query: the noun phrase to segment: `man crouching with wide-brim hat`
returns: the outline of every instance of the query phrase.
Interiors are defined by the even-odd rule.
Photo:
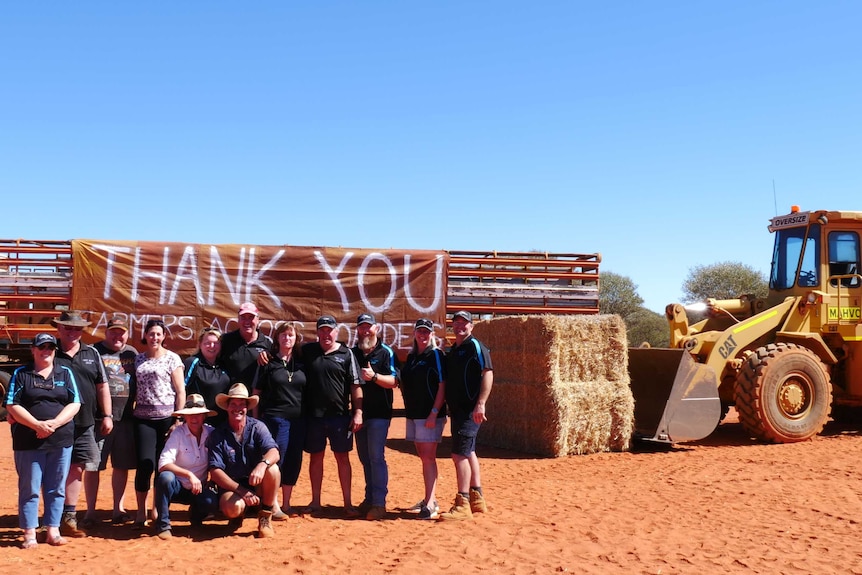
[[[273,507],[280,482],[280,472],[277,464],[279,457],[278,446],[265,425],[260,421],[248,416],[248,410],[258,405],[258,395],[250,395],[244,383],[234,383],[226,394],[221,393],[216,396],[216,404],[228,413],[227,422],[215,429],[208,439],[210,478],[219,488],[219,505],[222,512],[229,520],[229,526],[235,530],[241,527],[247,507],[259,507],[257,537],[274,537],[274,531],[271,524]]]

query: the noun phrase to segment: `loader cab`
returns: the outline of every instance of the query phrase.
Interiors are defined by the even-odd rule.
[[[769,228],[776,233],[770,277],[770,290],[779,292],[782,299],[788,295],[802,294],[813,289],[837,293],[837,288],[862,288],[860,236],[862,219],[846,221],[842,218],[829,219],[834,214],[826,212],[803,212],[775,218]]]

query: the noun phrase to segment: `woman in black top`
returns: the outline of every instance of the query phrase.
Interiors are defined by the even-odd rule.
[[[284,512],[275,512],[272,519],[286,519],[285,512],[290,513],[290,501],[293,488],[297,481],[302,463],[302,454],[306,430],[305,413],[303,407],[303,396],[307,381],[302,361],[299,355],[301,336],[292,321],[280,325],[276,330],[274,356],[265,366],[259,368],[253,386],[253,393],[260,396],[260,403],[254,410],[254,416],[260,418],[267,426],[279,447],[279,466],[281,470],[282,493],[283,499],[282,508]]]
[[[422,463],[425,498],[410,509],[418,512],[421,519],[436,519],[439,509],[435,496],[438,473],[436,458],[437,445],[441,442],[446,418],[444,405],[445,397],[445,359],[442,351],[437,348],[433,322],[425,318],[420,318],[415,322],[413,347],[401,369],[401,386],[406,414],[406,439],[414,441],[415,446]]]
[[[216,412],[215,416],[209,418],[208,423],[214,427],[226,422],[227,416],[226,412],[217,406],[215,399],[218,394],[225,393],[229,390],[231,383],[229,375],[219,364],[218,359],[221,349],[222,332],[215,328],[209,327],[202,330],[199,339],[199,351],[194,355],[184,360],[184,374],[187,397],[191,393],[199,394],[203,397],[207,408]]]
[[[47,528],[46,542],[53,546],[65,545],[68,541],[60,535],[59,529],[65,498],[65,484],[71,460],[74,426],[72,419],[82,406],[72,370],[67,367],[53,364],[58,341],[51,334],[41,333],[36,336],[31,349],[33,361],[26,366],[16,369],[11,379],[5,403],[10,417],[15,465],[18,475],[18,489],[19,525],[24,531],[23,549],[31,549],[37,545],[36,537],[40,490],[44,495],[44,523]]]

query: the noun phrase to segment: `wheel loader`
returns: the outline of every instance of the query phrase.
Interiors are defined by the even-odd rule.
[[[731,300],[708,299],[705,303],[705,319],[689,324],[686,305],[669,304],[665,311],[670,331],[669,349],[629,349],[629,369],[635,404],[635,438],[670,443],[700,439],[712,433],[730,406],[735,406],[744,429],[756,440],[778,443],[801,442],[821,432],[833,409],[836,417],[862,405],[862,276],[860,270],[862,211],[801,211],[794,205],[790,214],[772,218],[768,228],[775,236],[767,298],[744,295]]]

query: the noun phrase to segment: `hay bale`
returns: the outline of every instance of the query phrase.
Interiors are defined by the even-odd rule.
[[[634,402],[629,386],[626,330],[621,318],[615,315],[583,316],[538,315],[505,317],[476,323],[473,334],[490,348],[494,370],[494,385],[487,406],[489,419],[482,427],[479,437],[480,442],[503,448],[550,456],[558,456],[629,450],[634,421]]]

